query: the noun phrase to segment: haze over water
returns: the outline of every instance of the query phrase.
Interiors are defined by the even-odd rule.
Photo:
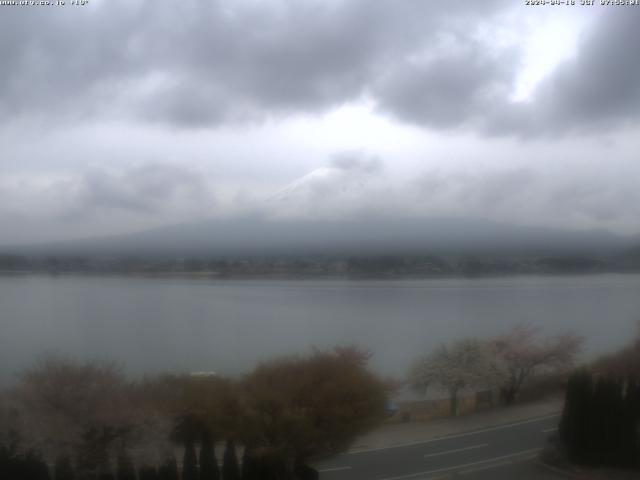
[[[141,374],[165,370],[179,372],[204,371],[239,374],[273,355],[309,351],[310,347],[354,343],[373,351],[372,367],[382,374],[403,375],[411,361],[418,355],[454,338],[491,336],[521,322],[540,327],[547,336],[571,329],[585,336],[584,358],[624,345],[640,317],[640,275],[605,275],[585,276],[538,276],[472,279],[385,280],[239,280],[235,281],[78,276],[0,276],[0,331],[0,383],[10,383],[14,373],[31,364],[39,353],[52,352],[82,358],[106,358],[120,362],[128,373]]]

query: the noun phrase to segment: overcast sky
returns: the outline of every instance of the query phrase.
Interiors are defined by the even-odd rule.
[[[133,0],[90,0],[87,6],[74,6],[67,0],[65,6],[0,6],[0,244],[59,239],[136,231],[164,224],[251,213],[276,218],[330,218],[368,215],[469,216],[541,226],[608,229],[620,233],[640,233],[640,58],[640,6],[525,6],[524,1],[326,0],[187,0],[166,2]]]

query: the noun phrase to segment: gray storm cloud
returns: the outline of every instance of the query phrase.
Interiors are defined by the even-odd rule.
[[[624,125],[629,123],[636,124],[640,115],[640,64],[637,60],[637,51],[635,47],[640,39],[640,32],[637,27],[638,12],[621,9],[608,10],[590,34],[583,40],[576,58],[561,65],[552,77],[542,85],[537,99],[546,113],[543,121],[554,122],[557,128],[589,128],[593,129]]]
[[[0,22],[2,29],[0,56],[5,67],[0,74],[1,96],[0,111],[5,117],[21,115],[85,116],[110,114],[133,115],[141,119],[188,127],[264,117],[273,114],[323,110],[346,102],[355,101],[373,88],[373,82],[401,59],[429,47],[433,39],[453,25],[457,30],[467,23],[496,11],[504,2],[484,2],[480,9],[475,2],[458,2],[446,7],[417,1],[372,3],[361,0],[351,2],[283,1],[273,2],[130,2],[102,2],[89,13],[61,11],[51,12],[4,10]]]
[[[187,169],[172,165],[158,164],[144,164],[122,171],[115,172],[99,168],[95,168],[85,173],[80,179],[79,191],[77,202],[84,209],[116,209],[147,213],[156,211],[162,208],[163,204],[175,199],[179,199],[196,202],[209,202],[207,187],[201,177]]]
[[[640,68],[635,49],[640,8],[594,8],[592,20],[576,41],[576,51],[545,74],[525,101],[512,99],[528,48],[525,39],[502,42],[490,34],[507,29],[516,39],[530,10],[505,0],[452,2],[340,0],[225,0],[169,2],[98,0],[83,8],[0,8],[0,138],[7,153],[0,154],[0,219],[24,225],[0,239],[3,243],[48,231],[52,238],[128,231],[211,216],[253,211],[273,216],[324,217],[367,215],[369,211],[390,215],[473,215],[501,220],[636,232],[639,198],[634,184],[640,172],[636,158],[640,104]],[[346,111],[366,111],[347,120],[334,120]],[[92,128],[89,139],[81,135]]]
[[[334,155],[329,162],[330,167],[347,172],[360,172],[366,174],[373,174],[381,172],[383,168],[383,162],[376,156],[368,155],[364,152],[341,152]]]
[[[25,11],[3,8],[0,27],[0,114],[6,121],[20,116],[78,118],[105,115],[132,117],[142,121],[160,122],[187,128],[266,118],[273,115],[322,111],[369,95],[382,113],[404,122],[435,128],[466,126],[495,134],[519,134],[549,130],[554,132],[637,121],[640,94],[639,69],[632,46],[638,41],[637,14],[633,9],[616,8],[605,11],[580,43],[576,58],[565,62],[535,90],[533,101],[522,105],[509,100],[522,54],[517,48],[495,49],[490,40],[474,37],[474,28],[508,8],[508,2],[457,2],[445,5],[420,2],[354,2],[282,1],[272,2],[101,2],[89,11]]]
[[[188,167],[161,163],[142,163],[126,168],[111,168],[95,165],[78,172],[53,175],[44,175],[34,178],[28,175],[0,177],[0,196],[6,200],[0,207],[0,218],[4,221],[17,221],[20,226],[15,232],[4,232],[3,239],[5,243],[28,240],[31,244],[35,239],[56,240],[71,236],[76,237],[110,234],[153,227],[169,222],[177,223],[186,218],[192,219],[214,214],[217,207],[216,197],[212,185],[196,172]]]
[[[457,46],[444,51],[437,51],[426,60],[406,60],[394,66],[375,88],[374,93],[380,111],[389,113],[399,120],[430,127],[445,128],[471,124],[491,110],[491,105],[497,101],[501,101],[508,95],[514,81],[515,71],[513,59],[503,56],[493,56],[485,52],[487,47],[461,34],[453,39]]]

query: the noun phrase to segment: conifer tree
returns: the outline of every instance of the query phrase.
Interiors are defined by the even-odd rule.
[[[160,467],[158,471],[158,480],[179,480],[179,473],[176,459],[172,456],[169,456]]]
[[[611,375],[600,376],[594,385],[592,376],[586,369],[574,373],[568,380],[565,405],[560,425],[560,437],[567,449],[569,460],[576,463],[601,466],[624,467],[640,466],[640,383],[635,379],[631,378],[624,381]]]
[[[12,473],[13,460],[8,448],[0,444],[0,478],[9,478]]]
[[[215,456],[215,450],[212,444],[210,434],[206,431],[203,435],[199,460],[199,476],[200,480],[220,480],[220,473],[216,457]]]
[[[592,390],[592,375],[587,369],[575,371],[569,378],[566,391],[565,404],[560,424],[560,437],[567,449],[569,459],[573,462],[584,463],[589,460],[589,446],[591,442],[589,429],[591,408]]]
[[[115,480],[114,477],[113,472],[112,474],[111,470],[105,470],[101,472],[100,472],[98,476],[98,480]]]
[[[117,459],[116,480],[136,480],[136,476],[135,469],[133,462],[130,457],[126,452],[121,452]]]
[[[601,378],[595,382],[591,399],[588,418],[588,456],[585,456],[585,460],[592,464],[597,465],[601,464],[606,455],[605,450],[606,449],[609,426],[608,400],[607,396],[608,394],[607,389],[608,385],[605,379]]]
[[[33,451],[30,451],[26,453],[22,462],[23,464],[24,474],[21,479],[28,480],[50,480],[50,473],[47,465],[39,454]]]
[[[624,457],[625,441],[624,437],[625,427],[625,403],[626,387],[625,383],[622,379],[612,377],[610,380],[609,405],[610,417],[609,444],[607,447],[607,457],[605,460],[608,465],[621,466],[624,464]]]
[[[239,468],[238,461],[233,440],[228,440],[226,444],[223,459],[223,465],[222,470],[223,476],[223,480],[240,480],[240,473]]]
[[[305,464],[296,466],[296,475],[299,480],[319,480],[319,474],[317,470]]]
[[[148,465],[144,465],[138,469],[138,480],[158,480],[158,478],[156,470],[154,467]]]
[[[69,457],[64,455],[57,458],[54,467],[54,480],[75,480],[75,473]]]
[[[630,462],[635,468],[640,468],[640,377],[634,377],[632,381],[633,385],[632,392],[628,401],[630,411],[633,424],[631,428],[635,431],[630,435],[634,438]]]
[[[629,467],[640,466],[640,384],[637,379],[631,377],[627,380],[626,391],[622,411],[623,418],[621,440],[621,462],[622,466]]]
[[[193,443],[190,439],[186,443],[183,459],[182,472],[182,480],[198,480],[198,473],[197,458],[195,448]]]
[[[262,477],[260,469],[260,464],[259,459],[257,459],[252,449],[248,446],[246,446],[243,455],[242,459],[241,480],[261,480]]]

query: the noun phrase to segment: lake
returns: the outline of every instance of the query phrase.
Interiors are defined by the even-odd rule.
[[[519,323],[534,324],[550,335],[571,329],[586,337],[585,356],[591,356],[624,345],[635,332],[636,322],[640,317],[640,275],[552,276],[467,279],[388,280],[223,280],[33,275],[0,277],[0,383],[10,382],[15,372],[31,364],[39,353],[56,352],[80,358],[105,358],[119,361],[132,375],[162,371],[213,371],[232,374],[245,372],[259,361],[278,354],[305,352],[311,348],[354,343],[373,351],[372,366],[382,374],[402,375],[414,357],[456,337],[496,335]]]

